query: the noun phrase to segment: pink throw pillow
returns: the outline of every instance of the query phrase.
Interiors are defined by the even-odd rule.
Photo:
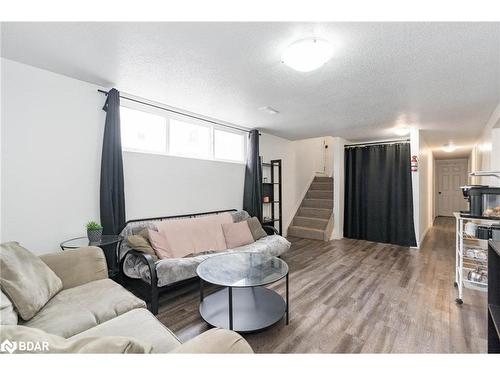
[[[227,249],[226,243],[221,224],[232,223],[232,216],[228,213],[221,213],[223,214],[212,215],[201,217],[166,220],[157,224],[158,230],[168,241],[169,254],[173,258],[181,258],[187,255],[208,251],[222,251]]]
[[[166,237],[159,232],[149,229],[148,230],[149,240],[154,251],[159,259],[172,258],[172,254],[168,243]]]
[[[243,222],[222,224],[222,228],[225,237],[227,248],[230,249],[249,244],[255,242],[248,225],[247,221],[241,221]]]

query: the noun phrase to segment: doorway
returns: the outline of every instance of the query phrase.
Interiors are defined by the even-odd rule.
[[[468,179],[468,159],[449,159],[447,160],[436,160],[436,200],[437,216],[453,216],[453,212],[456,212],[467,209],[467,203],[463,197],[461,186],[467,185]]]

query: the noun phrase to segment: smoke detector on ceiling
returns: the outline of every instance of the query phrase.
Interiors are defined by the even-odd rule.
[[[279,111],[269,106],[263,106],[265,107],[261,107],[258,109],[272,115],[275,115],[280,113]]]

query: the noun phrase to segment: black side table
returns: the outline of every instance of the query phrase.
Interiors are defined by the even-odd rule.
[[[117,279],[119,274],[119,252],[123,239],[121,236],[113,235],[102,235],[101,240],[97,242],[90,242],[87,237],[79,237],[67,240],[61,243],[60,246],[63,251],[66,250],[76,249],[81,247],[92,246],[96,246],[102,248],[106,258],[108,269],[108,274],[111,279]]]

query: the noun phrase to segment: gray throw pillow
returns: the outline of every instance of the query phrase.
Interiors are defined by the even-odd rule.
[[[231,212],[231,215],[234,223],[237,223],[246,220],[250,217],[248,213],[244,210],[240,210],[240,211]]]
[[[259,221],[256,217],[251,217],[246,220],[248,224],[251,233],[255,241],[259,239],[267,236],[267,234],[262,227],[261,223]]]
[[[62,281],[42,260],[20,245],[16,242],[9,242],[0,245],[0,285],[2,290],[9,298],[15,307],[22,319],[29,320],[34,317],[41,308],[55,295],[62,289]]]

